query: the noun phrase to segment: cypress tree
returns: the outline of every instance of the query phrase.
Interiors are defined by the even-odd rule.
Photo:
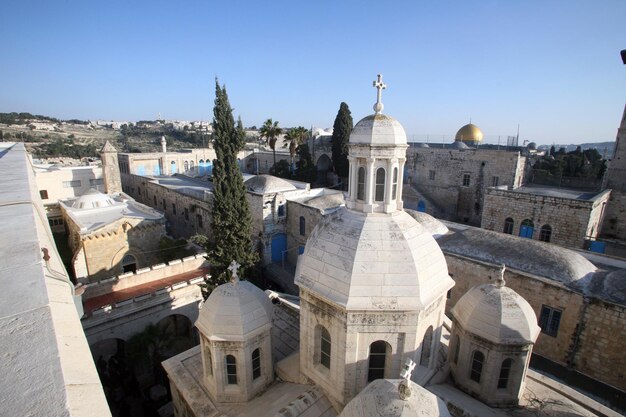
[[[349,136],[353,127],[353,122],[348,105],[344,102],[342,102],[334,122],[332,140],[332,159],[335,171],[336,174],[343,179],[347,179],[349,170],[348,151]],[[344,185],[348,181],[343,181]]]
[[[243,148],[243,129],[240,121],[236,127],[225,86],[221,88],[216,78],[216,93],[213,124],[214,132],[214,146],[217,158],[214,162],[213,175],[214,193],[212,212],[212,227],[213,239],[206,243],[207,253],[207,258],[211,266],[212,284],[216,286],[229,281],[231,274],[227,269],[233,259],[241,265],[238,275],[243,278],[247,278],[257,260],[257,255],[253,250],[251,236],[251,216],[242,175],[240,171],[237,159],[237,152]]]

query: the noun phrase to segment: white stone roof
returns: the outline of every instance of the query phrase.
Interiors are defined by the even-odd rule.
[[[438,242],[443,251],[487,262],[498,264],[504,264],[508,267],[560,282],[570,287],[586,291],[597,269],[592,263],[577,252],[552,244],[473,227],[438,238]]]
[[[513,290],[505,286],[499,286],[495,284],[484,284],[473,287],[461,297],[450,312],[462,328],[471,333],[497,344],[525,344],[534,343],[540,332],[540,328],[537,324],[537,318],[530,304],[522,297]]]
[[[365,310],[393,309],[402,310],[422,309],[446,292],[454,285],[448,274],[446,261],[437,243],[428,230],[403,211],[387,214],[377,213],[365,214],[341,208],[319,222],[306,244],[304,253],[298,259],[295,282],[301,288],[306,288],[318,296],[346,309]]]
[[[446,234],[450,231],[442,222],[430,215],[426,213],[413,210],[409,209],[404,209],[408,214],[416,220],[424,227],[429,231],[434,238],[437,238]]]
[[[372,382],[354,398],[348,403],[339,417],[450,417],[450,414],[444,402],[435,395],[410,380],[411,394],[405,401],[400,398],[398,387],[401,380],[378,379]]]
[[[364,118],[354,126],[349,139],[350,144],[368,144],[391,145],[406,145],[407,141],[406,134],[403,127],[398,121],[391,117],[383,114],[374,114]]]
[[[204,335],[211,340],[243,341],[246,336],[250,336],[271,326],[272,306],[268,296],[260,289],[248,281],[238,281],[220,285],[214,290],[204,304],[200,312],[199,317],[195,324]]]
[[[296,190],[296,187],[292,184],[284,179],[265,174],[263,175],[257,175],[249,179],[244,182],[247,191],[263,194],[283,192]]]
[[[78,198],[72,203],[72,207],[78,209],[85,209],[98,208],[112,206],[116,203],[108,195],[101,192],[92,188],[84,194]]]

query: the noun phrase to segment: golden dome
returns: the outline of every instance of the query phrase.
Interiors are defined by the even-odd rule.
[[[483,134],[481,130],[475,125],[471,123],[469,123],[458,130],[455,137],[455,141],[470,142],[470,143],[479,142],[483,141]]]

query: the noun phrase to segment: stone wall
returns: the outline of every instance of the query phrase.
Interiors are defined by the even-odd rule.
[[[480,224],[483,207],[483,196],[486,192],[486,188],[495,185],[506,185],[516,187],[522,184],[524,176],[524,168],[526,164],[526,157],[520,155],[518,151],[471,149],[431,148],[410,148],[407,152],[407,168],[411,183],[415,184],[419,192],[435,202],[443,212],[444,219],[464,222],[476,225]],[[464,185],[464,176],[469,174],[469,185]]]
[[[626,242],[626,192],[613,189],[607,206],[605,217],[602,228],[602,236],[608,238],[615,238]]]
[[[604,214],[605,206],[611,191],[605,191],[590,200],[581,200],[540,195],[499,189],[493,187],[488,189],[484,201],[484,207],[481,227],[499,232],[503,231],[505,219],[512,218],[514,222],[513,235],[519,235],[521,224],[525,219],[531,220],[534,226],[533,239],[539,240],[541,236],[540,230],[545,225],[549,225],[551,229],[550,242],[563,246],[577,248],[583,248],[586,239],[595,238],[598,234]]]
[[[626,336],[626,316],[624,307],[606,303],[596,299],[590,300],[581,293],[572,290],[557,282],[511,269],[507,269],[505,275],[506,285],[514,290],[529,302],[537,316],[540,317],[542,306],[550,307],[561,311],[561,318],[555,338],[541,331],[532,352],[565,366],[569,366],[588,376],[614,386],[622,390],[626,390],[626,380],[622,372],[626,368],[623,352],[623,341]],[[451,291],[446,307],[448,313],[460,298],[473,286],[489,282],[499,276],[499,266],[474,260],[444,252],[450,274],[457,284]]]
[[[301,246],[303,251],[307,241],[315,227],[324,217],[323,212],[318,209],[297,201],[288,201],[287,205],[289,213],[286,226],[288,246],[287,259],[290,264],[296,265]],[[304,235],[300,234],[300,218],[304,217]]]
[[[211,205],[209,196],[203,200],[197,199],[161,185],[145,177],[129,174],[122,174],[122,182],[125,192],[139,202],[163,212],[167,221],[167,228],[168,234],[176,238],[188,238],[196,234],[200,234],[211,237]]]

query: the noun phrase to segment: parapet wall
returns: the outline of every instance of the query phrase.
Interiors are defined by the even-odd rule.
[[[205,258],[206,253],[202,253],[195,255],[163,263],[140,269],[135,272],[130,272],[85,285],[85,292],[82,299],[87,299],[106,294],[111,292],[125,289],[181,274],[205,267],[208,268],[208,264]]]

